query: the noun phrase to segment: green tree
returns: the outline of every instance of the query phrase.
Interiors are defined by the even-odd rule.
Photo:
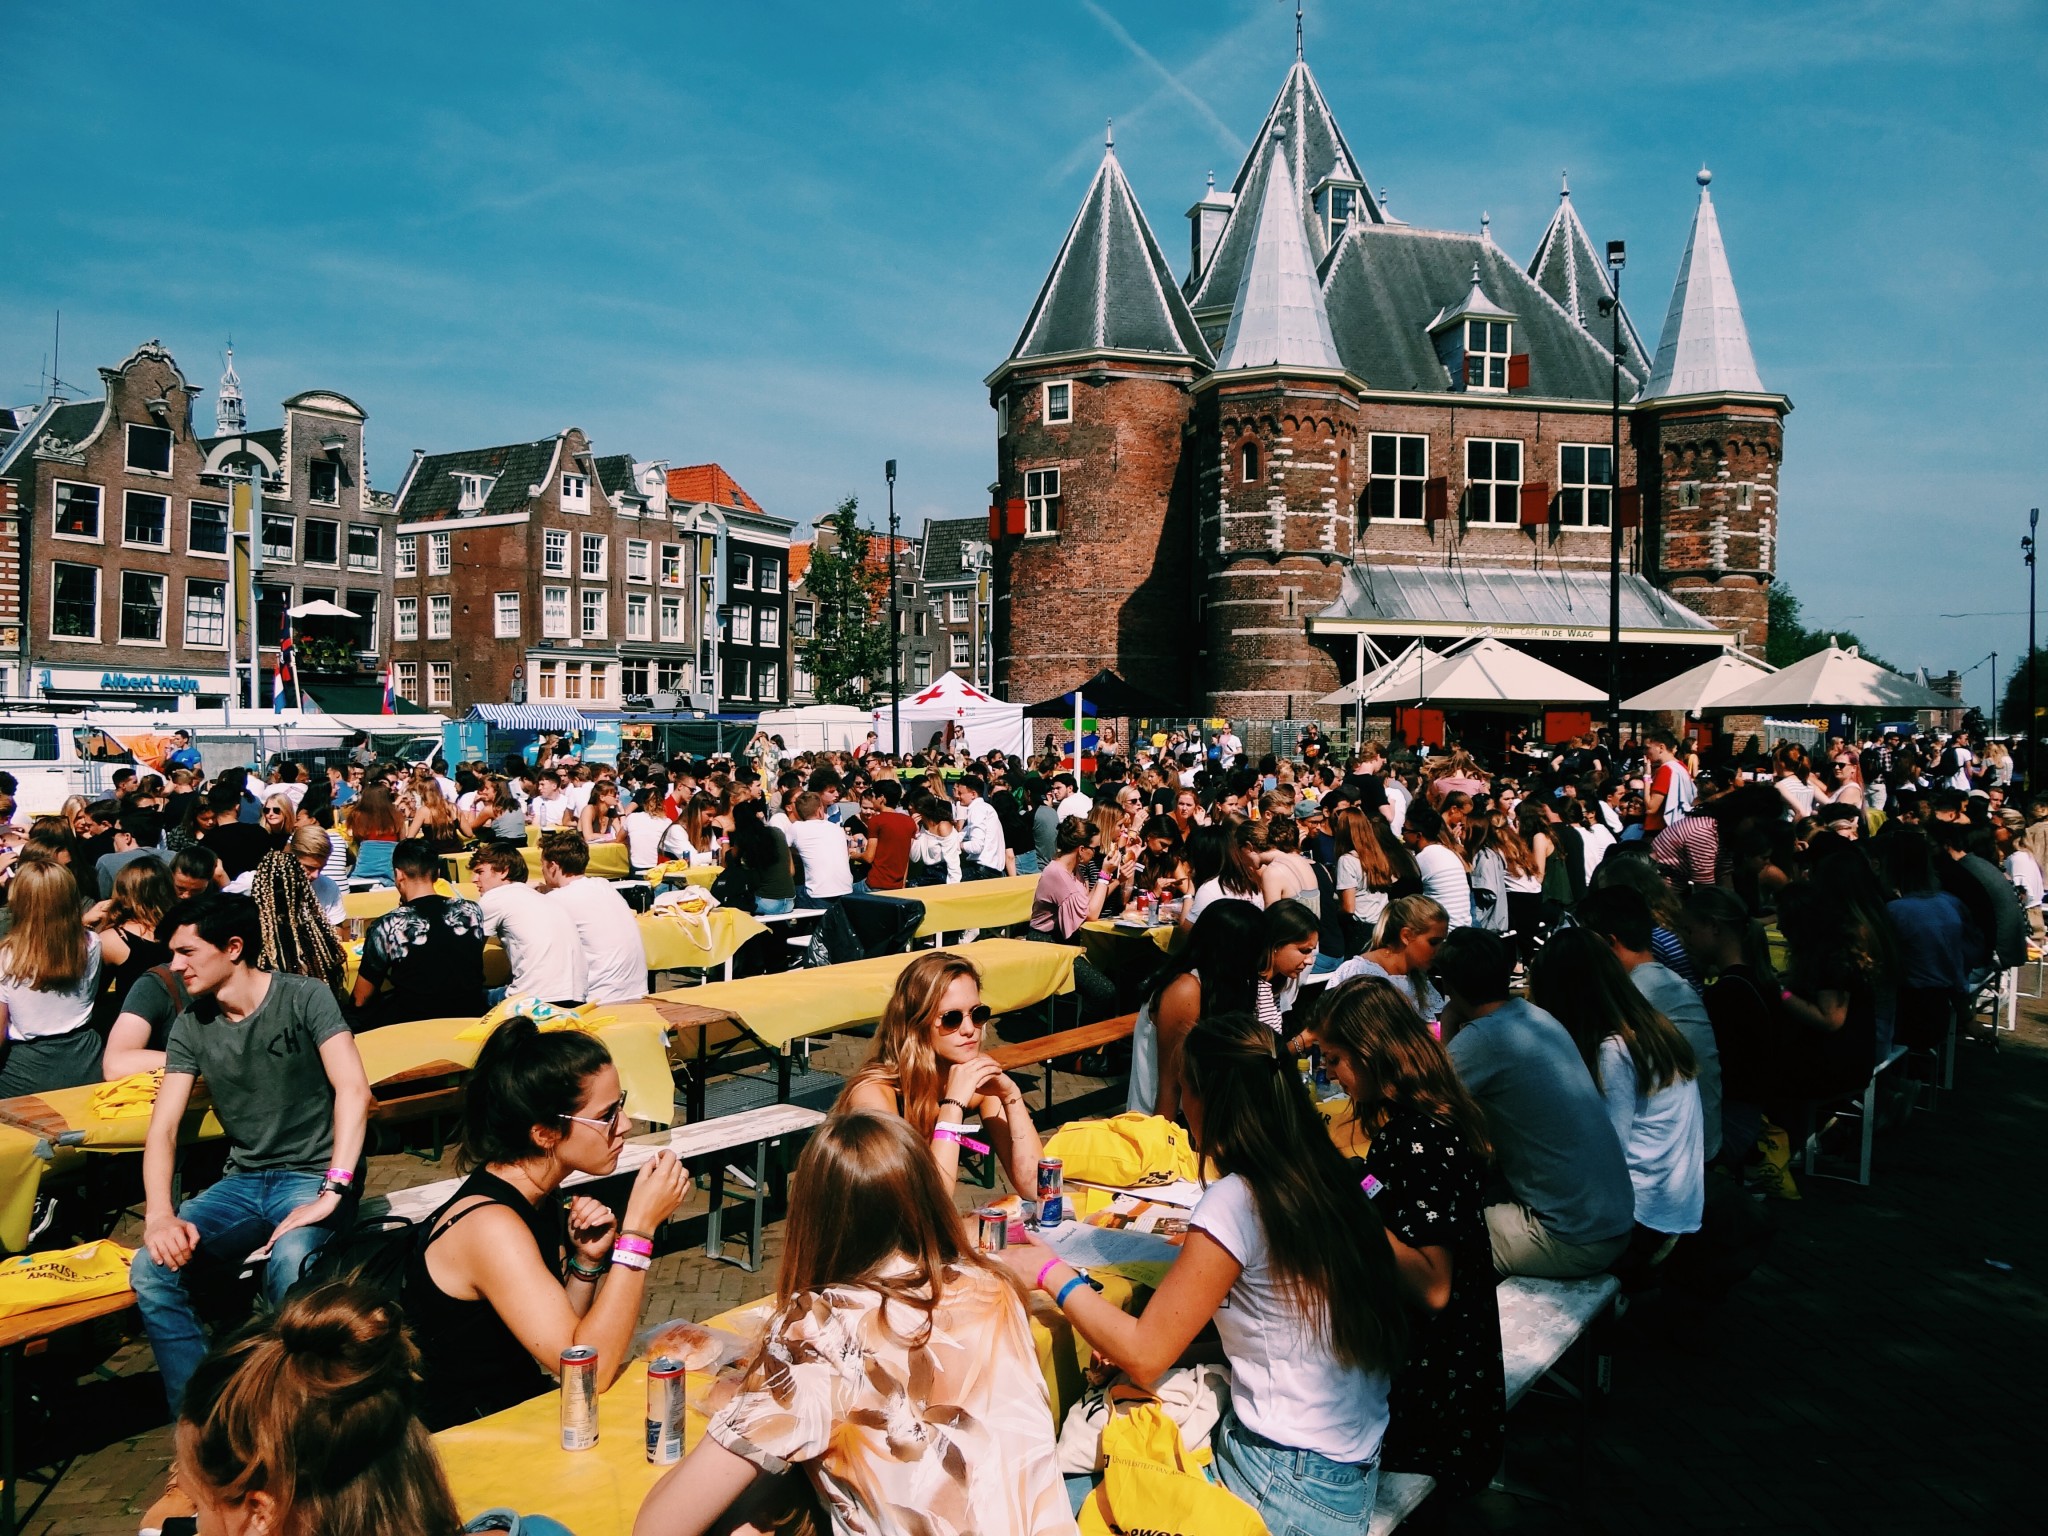
[[[2028,675],[2032,670],[2037,729],[2043,713],[2048,713],[2048,648],[2040,648],[2033,653],[2031,670],[2025,659],[2011,670],[2001,701],[1998,728],[2000,734],[2008,734],[2019,740],[2025,736],[2028,699]]]
[[[814,634],[803,646],[804,660],[813,677],[817,702],[869,708],[878,690],[885,687],[890,661],[890,640],[883,611],[887,595],[888,572],[869,561],[870,533],[857,521],[858,497],[850,495],[840,502],[824,525],[834,533],[831,549],[820,540],[803,578],[806,595],[817,604]]]
[[[1769,632],[1765,659],[1774,667],[1782,668],[1827,648],[1830,641],[1844,649],[1855,647],[1863,658],[1879,665],[1891,666],[1846,629],[1807,629],[1801,621],[1802,603],[1784,583],[1773,581],[1767,592]]]

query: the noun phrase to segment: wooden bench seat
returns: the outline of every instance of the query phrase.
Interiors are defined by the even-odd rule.
[[[1058,1058],[1093,1051],[1118,1041],[1132,1038],[1137,1017],[1134,1013],[1016,1043],[996,1046],[986,1053],[1007,1072],[1021,1067],[1049,1063]],[[1045,1075],[1045,1110],[1053,1108],[1053,1071],[1048,1065]]]

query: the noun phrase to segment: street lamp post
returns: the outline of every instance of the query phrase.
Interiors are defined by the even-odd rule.
[[[888,490],[888,557],[885,564],[888,573],[890,596],[890,646],[892,757],[901,760],[900,731],[900,671],[901,641],[899,632],[898,585],[896,565],[897,516],[894,501],[897,461],[890,459],[885,462],[885,474]]]
[[[1601,301],[1612,321],[1610,498],[1608,708],[1611,749],[1618,756],[1621,749],[1621,642],[1620,636],[1622,535],[1620,462],[1621,454],[1621,388],[1619,283],[1625,262],[1625,241],[1608,241],[1606,251],[1612,293]]]
[[[2029,534],[2021,540],[2029,579],[2028,644],[2025,661],[2027,706],[2023,727],[2026,732],[2025,765],[2028,794],[2036,793],[2039,782],[2036,775],[2036,741],[2037,737],[2035,660],[2036,654],[2036,561],[2039,508],[2033,508],[2029,515]]]

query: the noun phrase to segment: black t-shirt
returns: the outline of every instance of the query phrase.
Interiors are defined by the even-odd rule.
[[[474,1016],[482,1013],[485,988],[483,970],[485,938],[481,908],[466,899],[428,895],[405,903],[372,924],[365,936],[359,976],[377,987],[389,979],[391,991],[375,993],[361,1010],[365,1027],[415,1020]]]
[[[277,842],[256,824],[231,822],[216,825],[202,836],[201,843],[219,858],[228,878],[232,880],[254,869],[264,855],[272,850]]]

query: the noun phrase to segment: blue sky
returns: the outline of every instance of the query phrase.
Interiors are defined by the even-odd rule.
[[[409,453],[515,440],[578,424],[607,452],[725,464],[768,508],[806,521],[850,489],[878,512],[883,458],[899,459],[903,516],[977,514],[993,471],[992,418],[979,380],[1006,355],[1097,160],[1104,117],[1163,247],[1185,265],[1185,211],[1210,169],[1227,182],[1290,62],[1293,8],[1282,0],[1041,0],[1038,4],[384,5],[18,8],[9,19],[12,88],[0,100],[12,195],[0,242],[0,399],[33,400],[61,306],[64,376],[81,384],[152,335],[209,387],[230,334],[259,426],[296,390],[336,387],[369,409],[373,480],[394,487]],[[1815,621],[1852,627],[1897,663],[1967,667],[1996,647],[2003,670],[2024,644],[2025,585],[2016,542],[2040,502],[2048,351],[2035,339],[2048,239],[2048,9],[2038,4],[1827,0],[1631,5],[1310,0],[1307,54],[1370,179],[1408,222],[1471,230],[1490,211],[1497,240],[1526,257],[1552,210],[1561,167],[1594,238],[1629,241],[1625,296],[1640,329],[1656,338],[1705,160],[1763,378],[1791,396],[1780,567]]]

